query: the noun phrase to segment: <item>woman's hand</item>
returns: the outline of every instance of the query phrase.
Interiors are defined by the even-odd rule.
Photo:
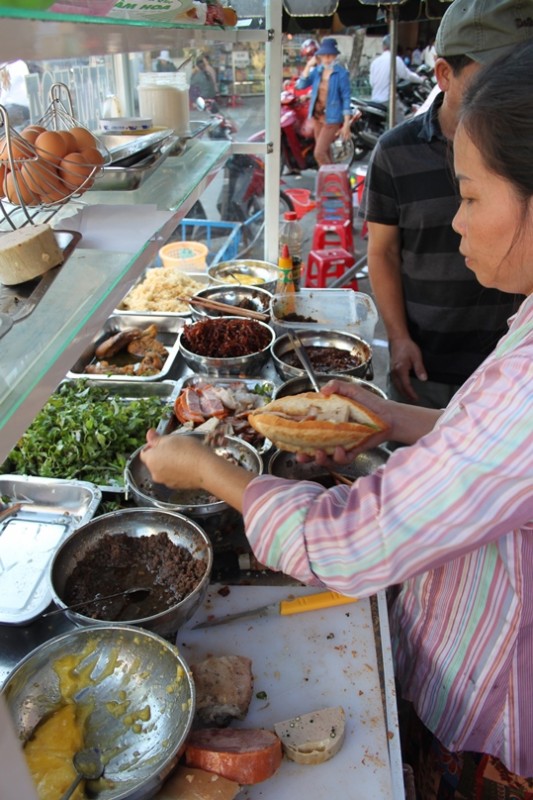
[[[208,449],[194,437],[183,435],[173,435],[161,436],[151,429],[147,433],[147,444],[140,454],[140,459],[147,467],[154,481],[173,488],[195,489],[200,487],[201,481],[203,457]]]
[[[345,141],[349,139],[351,135],[351,130],[350,121],[348,118],[343,124],[339,132],[339,136]]]

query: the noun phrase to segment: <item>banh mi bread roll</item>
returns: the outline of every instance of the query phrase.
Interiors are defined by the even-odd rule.
[[[337,394],[326,396],[316,392],[308,392],[279,398],[258,409],[253,410],[248,416],[249,425],[271,441],[278,449],[296,453],[300,452],[312,455],[319,449],[333,455],[336,445],[348,450],[360,445],[373,435],[388,428],[387,424],[375,413],[351,399]]]

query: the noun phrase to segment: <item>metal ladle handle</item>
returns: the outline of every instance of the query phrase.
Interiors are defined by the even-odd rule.
[[[301,340],[296,333],[289,331],[289,337],[294,347],[297,356],[305,370],[308,377],[315,392],[320,392],[320,386],[307,352]]]

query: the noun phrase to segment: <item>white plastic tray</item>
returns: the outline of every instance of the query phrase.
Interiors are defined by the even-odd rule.
[[[338,330],[358,335],[371,344],[378,319],[377,309],[370,295],[348,289],[302,289],[294,295],[290,295],[291,311],[300,316],[313,318],[313,322],[287,321],[283,318],[286,312],[287,295],[274,294],[270,304],[272,320],[272,324],[277,332],[285,332],[289,329],[294,330],[306,330],[321,329]]]

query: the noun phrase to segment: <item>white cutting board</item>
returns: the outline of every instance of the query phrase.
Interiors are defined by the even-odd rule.
[[[245,619],[224,625],[193,631],[192,626],[212,615],[217,616],[253,608],[272,601],[317,591],[306,587],[231,586],[225,598],[217,590],[221,588],[215,585],[210,588],[205,602],[192,619],[177,635],[177,644],[182,655],[189,664],[210,656],[236,654],[251,658],[253,663],[254,687],[250,709],[244,721],[232,723],[235,727],[261,727],[273,730],[274,723],[324,707],[342,705],[346,714],[346,736],[342,750],[330,761],[319,765],[299,765],[284,758],[279,771],[268,781],[243,789],[238,798],[272,800],[325,800],[330,797],[345,800],[399,800],[398,787],[402,786],[401,776],[392,776],[387,736],[398,737],[397,729],[387,732],[376,656],[374,633],[369,600],[363,600],[352,604],[285,617],[273,616],[260,619]],[[255,694],[265,692],[267,699],[258,699]]]

